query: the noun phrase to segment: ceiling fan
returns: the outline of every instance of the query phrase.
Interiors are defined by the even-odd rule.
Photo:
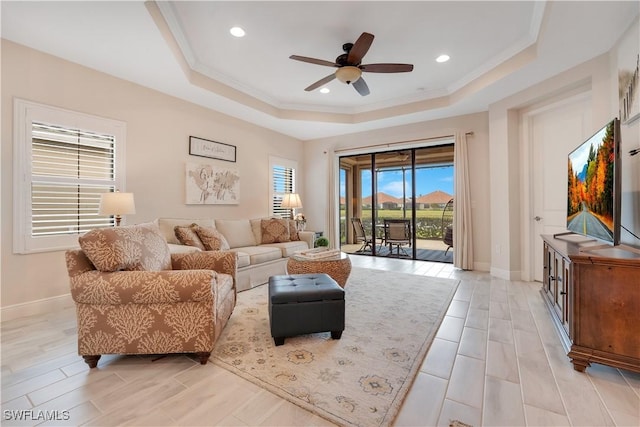
[[[370,92],[367,84],[361,76],[362,72],[387,73],[412,72],[413,68],[412,64],[381,63],[375,64],[361,64],[363,58],[368,51],[375,36],[369,33],[363,32],[355,43],[345,43],[342,47],[345,53],[338,56],[334,62],[291,54],[290,59],[326,66],[338,68],[335,72],[321,79],[307,87],[304,91],[312,91],[326,84],[336,78],[344,83],[352,85],[361,96],[367,96]]]

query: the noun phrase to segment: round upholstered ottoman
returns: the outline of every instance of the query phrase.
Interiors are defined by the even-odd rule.
[[[328,274],[295,274],[291,275],[277,275],[269,278],[268,300],[269,316],[271,333],[276,346],[284,344],[284,338],[304,334],[330,331],[333,339],[339,339],[345,326],[345,309],[344,290]]]

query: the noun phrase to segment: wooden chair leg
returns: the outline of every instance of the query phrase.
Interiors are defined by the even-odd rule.
[[[198,352],[197,351],[196,356],[201,364],[204,365],[206,364],[209,358],[211,353],[209,352]]]
[[[90,368],[94,368],[97,367],[98,362],[101,357],[101,355],[84,355],[86,356],[81,356],[83,357],[85,362],[89,365]]]

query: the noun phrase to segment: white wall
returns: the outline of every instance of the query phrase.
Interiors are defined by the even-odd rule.
[[[489,148],[488,119],[486,112],[371,131],[305,142],[305,162],[306,166],[305,187],[306,194],[313,195],[312,199],[305,201],[305,209],[308,219],[308,229],[326,231],[328,188],[328,164],[330,152],[337,150],[354,149],[365,146],[393,143],[401,141],[432,138],[453,135],[454,131],[473,132],[473,136],[468,136],[469,148],[469,160],[472,209],[474,256],[475,269],[488,271],[490,262],[489,191]]]
[[[491,242],[491,273],[496,276],[514,280],[520,279],[525,249],[532,246],[529,239],[518,232],[523,222],[533,216],[532,212],[523,212],[521,195],[528,185],[528,177],[521,176],[518,172],[524,169],[524,159],[519,154],[521,150],[519,112],[527,108],[552,100],[557,101],[573,95],[584,87],[591,92],[592,126],[593,132],[618,115],[617,53],[619,42],[611,51],[577,66],[543,82],[489,106],[489,124],[491,160],[490,176]],[[639,147],[640,120],[631,126],[622,125],[622,171],[623,213],[622,222],[636,234],[640,236],[640,156],[631,159],[627,153],[630,149]],[[634,40],[637,54],[639,41],[638,19],[620,40]],[[623,242],[640,248],[639,241],[623,231]],[[565,156],[569,153],[561,152],[556,155]],[[532,167],[544,168],[544,163]],[[582,141],[575,141],[576,146]]]
[[[268,215],[268,156],[273,155],[298,161],[300,176],[304,176],[303,145],[300,141],[239,120],[19,45],[2,39],[2,85],[1,256],[1,292],[3,321],[12,313],[69,302],[67,297],[59,298],[69,292],[63,251],[24,255],[12,254],[13,201],[12,194],[13,97],[17,97],[36,102],[126,122],[126,190],[135,194],[136,214],[124,218],[129,224],[150,221],[159,216],[188,218],[205,217],[230,218],[250,218]],[[240,205],[185,205],[185,163],[189,161],[209,163],[223,167],[236,167],[240,172]],[[188,139],[192,135],[237,146],[237,164],[188,155]],[[42,300],[39,304],[25,306],[20,304]]]

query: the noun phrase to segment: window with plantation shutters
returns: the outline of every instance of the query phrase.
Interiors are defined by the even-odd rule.
[[[15,206],[17,226],[14,230],[14,251],[20,253],[62,249],[77,246],[77,236],[95,228],[114,226],[114,217],[100,216],[98,212],[101,194],[123,188],[123,182],[118,173],[121,169],[122,157],[118,155],[124,144],[124,127],[123,123],[18,100],[16,104],[16,120],[21,121],[16,127],[16,172],[20,179],[16,180]]]
[[[270,199],[271,215],[284,218],[291,218],[291,209],[287,208],[282,208],[281,205],[284,194],[296,192],[295,183],[296,177],[295,173],[296,171],[297,163],[290,160],[271,157],[270,160],[271,183],[270,194]]]

